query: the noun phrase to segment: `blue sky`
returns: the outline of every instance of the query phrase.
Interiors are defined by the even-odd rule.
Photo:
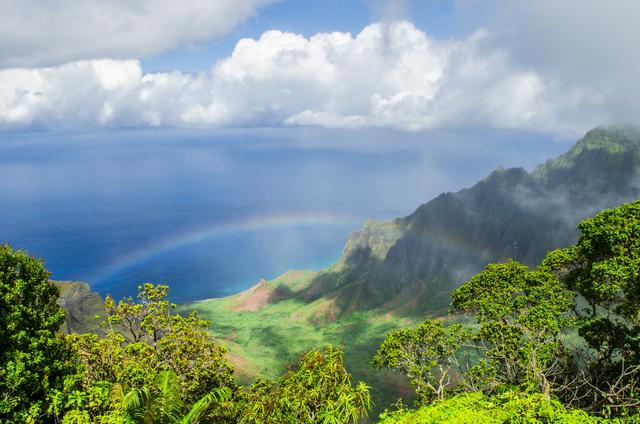
[[[308,37],[320,32],[329,32],[336,31],[357,33],[369,24],[385,17],[386,2],[366,0],[284,0],[265,7],[227,34],[204,42],[187,44],[153,56],[140,59],[145,72],[164,72],[178,69],[185,72],[199,72],[210,68],[214,62],[227,56],[232,52],[238,40],[242,38],[257,38],[266,31],[274,29],[301,34]],[[427,32],[431,36],[439,38],[460,38],[468,35],[476,29],[481,22],[481,9],[456,6],[455,1],[438,0],[428,1],[402,2],[397,17],[409,20]]]
[[[637,124],[640,119],[640,79],[639,25],[640,2],[629,0],[541,0],[533,2],[522,0],[321,0],[129,0],[99,1],[54,0],[49,2],[0,0],[0,131],[83,131],[131,128],[193,128],[320,127],[338,129],[389,129],[413,133],[447,130],[513,130],[541,133],[552,137],[575,138],[594,126],[621,123]]]

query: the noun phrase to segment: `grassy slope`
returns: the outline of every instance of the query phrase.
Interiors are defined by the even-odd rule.
[[[203,317],[211,321],[211,328],[218,340],[228,348],[240,382],[248,383],[256,377],[276,377],[286,370],[287,365],[295,362],[300,353],[311,348],[318,348],[328,345],[341,346],[345,353],[345,364],[356,380],[362,380],[374,388],[373,394],[377,409],[388,406],[400,397],[406,400],[411,399],[413,392],[403,377],[373,369],[369,364],[382,340],[389,331],[417,324],[414,320],[396,317],[392,313],[379,311],[356,312],[334,321],[325,318],[330,315],[331,304],[325,298],[308,304],[298,299],[272,300],[256,307],[256,298],[267,298],[280,290],[294,291],[303,290],[315,275],[313,271],[290,271],[270,282],[262,282],[249,291],[230,297],[200,301],[180,306],[181,311],[197,310]]]

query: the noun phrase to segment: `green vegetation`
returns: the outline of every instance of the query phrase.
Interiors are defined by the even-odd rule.
[[[423,403],[430,401],[444,399],[448,388],[453,384],[452,370],[460,368],[456,354],[464,341],[470,338],[469,332],[460,325],[456,324],[446,327],[440,322],[435,320],[428,320],[415,329],[404,329],[391,332],[381,345],[373,360],[372,365],[379,369],[388,368],[399,372],[407,376],[415,387],[418,395]]]
[[[529,271],[527,267],[509,259],[505,264],[491,264],[453,293],[453,307],[458,311],[474,315],[480,328],[469,339],[487,362],[480,362],[469,370],[477,380],[478,366],[483,367],[484,386],[489,388],[511,385],[525,384],[548,396],[550,388],[550,380],[562,367],[563,351],[561,335],[571,323],[564,316],[572,304],[573,293],[566,291],[553,273],[542,271]]]
[[[543,262],[541,268],[555,274],[566,289],[576,293],[586,303],[586,307],[580,307],[576,304],[573,310],[576,328],[587,348],[576,351],[576,361],[583,364],[584,384],[580,391],[588,393],[590,408],[597,410],[607,408],[618,413],[626,413],[635,409],[640,403],[638,399],[638,374],[640,370],[640,252],[640,201],[605,211],[580,223],[580,236],[575,246],[551,252]]]
[[[277,383],[266,380],[258,380],[249,388],[245,408],[240,418],[241,423],[271,424],[341,423],[354,423],[367,414],[371,403],[369,389],[362,381],[353,389],[350,376],[344,368],[342,352],[334,348],[328,348],[321,352],[313,351],[303,354],[298,365],[281,377]]]
[[[452,311],[468,316],[475,324],[428,319],[414,329],[393,329],[370,358],[373,367],[405,375],[417,391],[416,411],[399,404],[398,410],[381,413],[381,422],[567,422],[636,422],[638,418],[640,371],[640,311],[637,286],[640,276],[640,200],[599,214],[580,223],[580,235],[575,246],[551,251],[536,270],[512,260],[487,266],[452,293]],[[11,351],[1,370],[8,392],[17,400],[3,404],[5,422],[117,423],[356,423],[372,409],[371,389],[363,382],[353,385],[342,350],[331,346],[309,350],[276,380],[259,378],[249,385],[236,385],[225,348],[213,340],[208,332],[209,323],[194,312],[184,316],[173,313],[175,306],[167,300],[168,286],[142,285],[137,299],[105,300],[104,335],[58,333],[64,317],[56,302],[57,290],[39,261],[3,246],[2,257],[5,298],[28,308],[6,308],[2,314],[8,339],[20,341],[36,322],[35,341]],[[251,296],[240,295],[226,306],[256,310],[256,298],[278,296],[277,290],[304,290],[306,281],[294,279],[255,287]],[[308,309],[288,299],[277,304],[289,306],[288,314],[309,323],[317,317],[318,304]],[[56,347],[44,363],[51,365],[38,375],[26,372],[32,357],[42,359],[41,346]],[[357,342],[361,327],[338,333]],[[325,322],[325,333],[315,333],[329,339],[332,322]],[[14,389],[16,380],[30,385],[21,392]],[[344,338],[346,356],[355,353]],[[53,321],[36,311],[41,309],[53,315]],[[371,331],[381,324],[374,321],[366,328]],[[22,358],[23,365],[16,368],[14,358]],[[353,324],[365,318],[355,313]],[[275,306],[261,300],[263,309]],[[256,311],[245,311],[256,319]]]
[[[640,371],[640,311],[637,286],[640,276],[640,200],[602,213],[579,224],[580,234],[576,245],[550,252],[534,271],[513,260],[487,266],[452,293],[452,311],[468,316],[475,324],[428,319],[414,329],[393,329],[370,358],[373,367],[405,375],[417,392],[416,410],[409,410],[398,401],[398,409],[380,414],[381,423],[475,422],[636,422],[638,418]],[[0,255],[4,307],[0,312],[6,340],[1,372],[4,391],[2,417],[5,422],[117,423],[355,423],[367,416],[372,407],[370,388],[363,381],[354,385],[341,348],[309,349],[277,379],[258,378],[250,385],[238,386],[225,348],[212,339],[208,331],[209,323],[194,312],[184,316],[173,313],[175,306],[167,300],[168,286],[144,284],[137,297],[116,301],[108,296],[104,303],[103,335],[59,333],[65,315],[56,302],[58,293],[41,262],[3,245]],[[256,294],[269,297],[277,296],[277,290],[304,290],[306,281],[294,279],[254,288],[252,296],[240,295],[228,307],[255,309]],[[278,304],[290,306],[289,314],[299,314],[308,323],[317,318],[317,307],[306,309],[287,300]],[[339,334],[357,341],[358,327]],[[325,323],[327,333],[315,333],[329,339],[332,323]],[[344,338],[346,357],[354,352]],[[371,331],[381,324],[374,321],[366,328]],[[365,317],[354,314],[354,324]],[[261,300],[263,308],[274,307]]]
[[[236,388],[233,382],[233,370],[224,356],[225,350],[210,339],[207,330],[208,323],[194,314],[185,317],[170,313],[174,307],[166,299],[168,286],[145,284],[140,289],[137,302],[130,298],[117,303],[108,296],[105,302],[104,338],[94,334],[75,334],[63,336],[77,372],[67,374],[64,388],[49,392],[50,404],[49,413],[57,420],[64,422],[154,422],[183,422],[188,416],[191,422],[198,422],[197,417],[205,416],[209,419],[225,420],[230,412],[224,406]]]
[[[577,143],[566,153],[548,161],[545,164],[538,166],[534,172],[534,175],[543,177],[563,169],[571,169],[584,160],[584,155],[590,152],[599,152],[603,151],[612,155],[628,155],[628,153],[637,154],[637,147],[638,131],[630,128],[622,128],[610,127],[604,128],[600,127],[592,130],[587,133],[584,138]]]

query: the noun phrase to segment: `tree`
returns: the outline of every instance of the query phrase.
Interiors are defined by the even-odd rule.
[[[199,318],[195,311],[186,317],[170,313],[176,307],[167,300],[168,286],[148,284],[139,287],[138,302],[130,298],[122,300],[116,304],[109,295],[104,302],[111,334],[118,335],[130,354],[135,358],[135,362],[139,363],[138,356],[154,357],[146,360],[144,370],[162,370],[171,370],[179,377],[184,397],[194,400],[206,395],[214,387],[233,387],[233,369],[224,356],[226,349],[214,342],[208,331],[208,322]]]
[[[524,265],[511,260],[503,264],[490,264],[481,272],[453,292],[453,306],[457,311],[473,314],[480,327],[474,338],[478,347],[487,358],[492,372],[500,384],[521,385],[533,385],[541,392],[549,396],[551,389],[550,380],[562,372],[565,359],[561,342],[561,335],[569,323],[564,316],[572,304],[573,294],[565,290],[554,275],[545,271],[531,271]]]
[[[428,320],[416,329],[404,329],[389,333],[373,360],[373,366],[400,371],[409,377],[423,403],[433,400],[442,400],[455,389],[458,382],[468,389],[491,391],[500,386],[517,385],[532,387],[549,398],[554,381],[562,377],[567,370],[567,357],[561,341],[563,332],[571,322],[564,316],[572,304],[573,294],[565,290],[553,273],[545,271],[530,271],[526,266],[511,260],[502,264],[491,264],[452,293],[454,310],[474,316],[478,326],[475,330],[456,324],[445,327],[440,321]],[[470,354],[471,348],[477,352],[473,359]]]
[[[44,267],[42,261],[29,256],[26,252],[13,250],[7,245],[0,245],[0,421],[21,423],[39,421],[47,410],[45,403],[48,392],[62,385],[64,376],[68,366],[67,361],[69,357],[62,339],[57,333],[65,318],[65,313],[56,303],[59,292],[57,288],[48,281],[49,273]]]
[[[422,403],[435,399],[442,400],[454,382],[454,373],[460,371],[461,368],[456,355],[461,346],[470,336],[469,331],[457,324],[446,327],[440,321],[432,320],[427,320],[416,329],[404,329],[393,331],[387,336],[374,357],[372,365],[377,368],[388,368],[402,373],[407,376],[415,387]]]
[[[286,373],[276,382],[265,380],[258,380],[249,388],[243,411],[240,417],[239,423],[299,424],[313,423],[336,424],[355,423],[362,417],[366,416],[371,405],[369,389],[362,381],[355,388],[351,384],[351,377],[344,367],[342,352],[338,349],[329,347],[322,351],[312,350],[302,355],[297,366]]]
[[[131,297],[119,301],[118,303],[108,294],[105,300],[105,310],[111,332],[118,331],[133,342],[144,342],[152,346],[156,344],[162,336],[170,331],[171,317],[171,310],[176,307],[167,300],[169,287],[165,285],[154,285],[150,283],[146,283],[138,288],[137,302]],[[114,329],[114,324],[120,325]]]

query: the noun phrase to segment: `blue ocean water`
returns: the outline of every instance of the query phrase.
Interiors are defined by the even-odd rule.
[[[263,278],[272,278],[289,269],[322,268],[337,260],[348,234],[369,218],[386,219],[411,213],[415,207],[441,191],[457,189],[475,180],[503,161],[519,161],[526,165],[564,148],[548,142],[542,150],[536,136],[518,146],[498,140],[502,154],[462,155],[447,140],[431,143],[362,143],[363,134],[315,133],[308,143],[292,139],[308,137],[303,132],[281,137],[276,134],[245,131],[208,132],[163,130],[106,132],[94,134],[7,134],[0,137],[0,241],[43,258],[54,279],[85,281],[102,294],[110,293],[117,297],[135,294],[137,285],[146,281],[169,284],[174,303],[225,295],[243,290]],[[319,140],[328,136],[334,137],[333,144]],[[527,149],[537,155],[519,155]],[[350,145],[348,139],[359,140]]]

